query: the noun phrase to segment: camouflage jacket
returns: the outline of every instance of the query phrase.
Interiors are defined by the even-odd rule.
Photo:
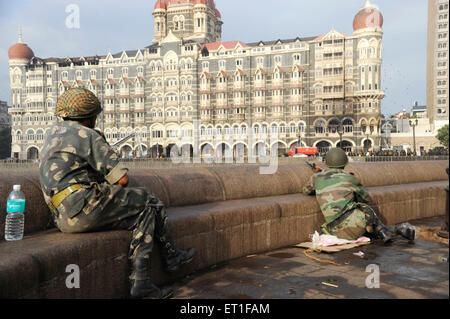
[[[368,194],[361,184],[359,179],[354,174],[341,169],[325,169],[323,171],[313,175],[303,189],[303,193],[310,195],[315,194],[327,224],[331,222],[340,216],[349,209],[353,208],[356,203],[368,203],[370,199]]]
[[[45,138],[44,145],[41,153],[40,172],[40,181],[45,200],[48,204],[52,197],[59,192],[74,184],[81,184],[85,190],[95,186],[99,189],[98,185],[106,182],[111,185],[116,184],[129,170],[121,166],[118,156],[111,147],[98,132],[81,125],[77,122],[73,121],[64,121],[53,126]],[[81,199],[76,196],[72,196],[76,202]],[[79,210],[84,207],[79,207]]]

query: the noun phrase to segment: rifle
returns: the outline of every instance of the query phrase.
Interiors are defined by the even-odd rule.
[[[320,167],[314,163],[307,161],[306,164],[312,168],[315,172],[315,173],[319,173],[319,172],[323,171],[323,168]]]

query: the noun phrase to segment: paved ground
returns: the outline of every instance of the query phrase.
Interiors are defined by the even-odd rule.
[[[449,251],[448,244],[419,239],[413,245],[401,239],[388,246],[377,243],[334,254],[313,254],[322,259],[329,259],[341,264],[341,266],[320,263],[305,256],[302,248],[290,247],[262,254],[249,256],[214,266],[205,271],[194,274],[174,284],[174,298],[205,299],[290,299],[303,298],[308,299],[341,298],[391,299],[404,298],[449,298],[449,268],[448,259]],[[380,274],[380,287],[371,289],[366,287],[366,282],[375,283],[373,269],[365,269],[370,265],[378,265]],[[438,227],[442,218],[415,221],[414,226]],[[361,257],[353,254],[361,251],[365,255]]]

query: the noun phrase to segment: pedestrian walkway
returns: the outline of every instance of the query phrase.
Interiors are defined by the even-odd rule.
[[[361,298],[370,299],[449,298],[449,287],[448,244],[419,239],[413,245],[401,239],[386,247],[380,242],[333,254],[314,254],[319,258],[331,260],[342,265],[339,266],[317,262],[305,256],[302,248],[290,247],[262,254],[248,256],[212,267],[204,271],[192,275],[174,285],[174,298],[205,299],[286,299]],[[436,218],[414,224],[425,225],[436,224]],[[379,288],[374,287],[377,283],[376,272],[379,268]]]

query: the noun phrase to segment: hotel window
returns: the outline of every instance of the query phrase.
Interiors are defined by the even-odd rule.
[[[291,124],[290,125],[290,134],[295,134],[297,131],[297,126],[293,123]]]
[[[322,121],[318,121],[315,127],[315,130],[317,134],[323,134],[325,131],[325,123]]]

